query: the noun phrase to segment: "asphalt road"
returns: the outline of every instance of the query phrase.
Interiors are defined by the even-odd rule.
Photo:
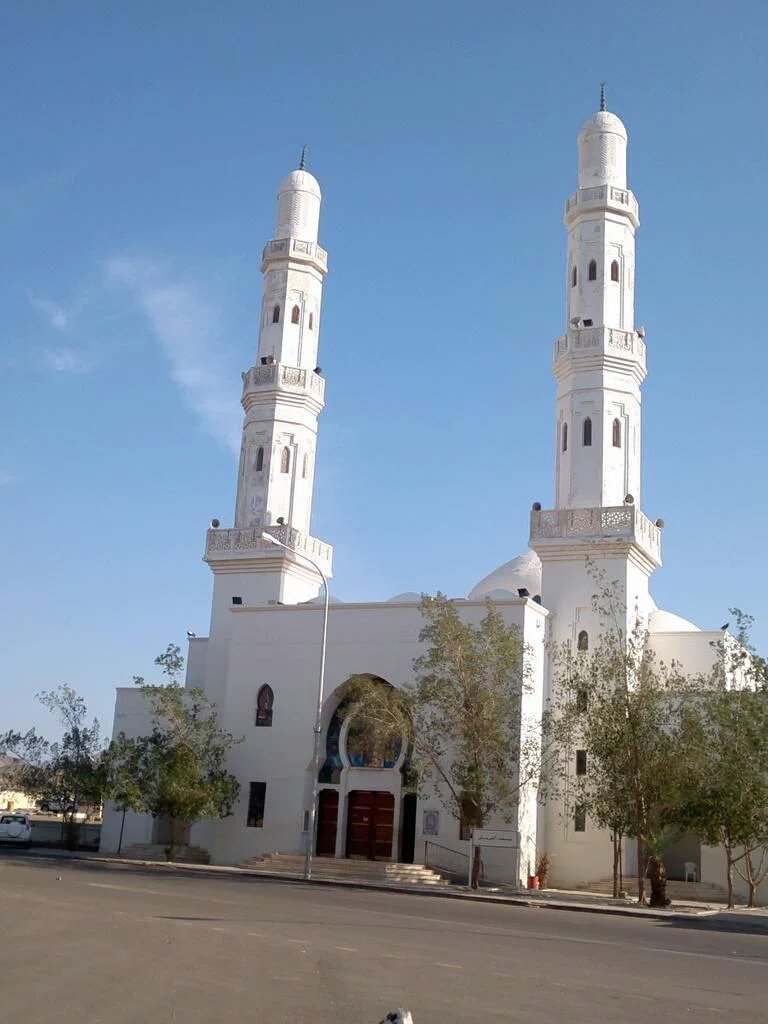
[[[540,909],[494,905],[258,879],[191,877],[147,869],[28,858],[18,855],[0,855],[0,895],[3,927],[0,942],[0,1001],[3,1019],[33,1024],[289,1024],[375,1024],[398,1004],[412,1010],[415,1024],[483,1024],[494,1021],[643,1024],[676,1021],[765,1021],[768,1016],[768,936],[712,929],[706,922],[669,923]]]

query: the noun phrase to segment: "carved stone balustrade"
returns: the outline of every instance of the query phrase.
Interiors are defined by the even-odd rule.
[[[530,538],[533,547],[538,551],[550,541],[558,545],[564,540],[587,546],[597,540],[624,539],[633,541],[645,551],[655,563],[661,564],[661,529],[653,523],[634,505],[573,509],[532,510],[531,515],[531,527]]]

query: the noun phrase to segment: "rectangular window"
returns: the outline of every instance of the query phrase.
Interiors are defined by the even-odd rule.
[[[584,750],[576,750],[576,776],[585,776],[587,773],[587,752]]]
[[[584,805],[579,804],[575,806],[574,815],[574,830],[577,832],[586,832],[586,809]]]
[[[248,808],[247,823],[247,827],[263,827],[266,786],[266,782],[251,782],[250,787]]]

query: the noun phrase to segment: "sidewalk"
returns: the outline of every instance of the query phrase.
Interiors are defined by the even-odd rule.
[[[644,908],[629,900],[619,900],[578,891],[551,890],[533,891],[500,886],[477,890],[458,885],[430,886],[362,880],[358,879],[322,877],[313,879],[310,884],[341,888],[375,890],[435,898],[444,898],[477,902],[648,919],[669,922],[708,923],[712,926],[768,933],[768,908],[750,909],[743,906],[729,911],[721,904],[674,901],[668,910]],[[16,855],[82,861],[127,868],[139,868],[187,875],[263,879],[305,884],[300,874],[237,867],[138,860],[86,852],[32,847],[29,851],[12,850]]]

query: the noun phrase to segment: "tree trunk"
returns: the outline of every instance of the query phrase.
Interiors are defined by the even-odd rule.
[[[483,873],[483,868],[481,847],[475,844],[474,849],[472,869],[472,875],[471,888],[477,889]]]
[[[727,860],[727,884],[728,906],[729,909],[733,909],[734,905],[733,892],[733,866],[732,849],[730,844],[725,843],[725,848]]]
[[[122,812],[122,817],[119,837],[119,841],[117,851],[118,856],[120,855],[122,847],[123,835],[126,813],[126,808],[124,808]]]
[[[612,833],[613,853],[613,899],[619,898],[620,886],[619,874],[620,856],[620,849],[621,839],[617,832]]]
[[[644,841],[641,837],[637,837],[637,866],[638,888],[638,904],[645,904],[645,876],[647,868],[646,849]]]
[[[180,834],[183,829],[183,823],[179,822],[177,818],[172,818],[170,822],[170,834],[169,843],[165,851],[167,861],[169,862],[174,860],[180,844]]]
[[[650,906],[654,908],[664,908],[669,906],[671,901],[666,894],[666,872],[662,859],[655,854],[652,854],[649,860],[649,875],[651,886],[651,893]]]

